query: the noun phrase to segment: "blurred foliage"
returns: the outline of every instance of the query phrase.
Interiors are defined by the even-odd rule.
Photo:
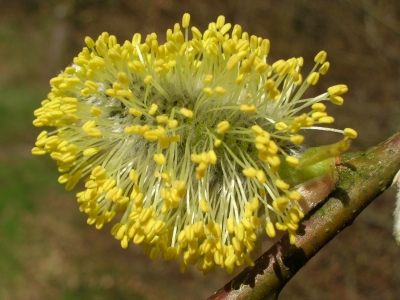
[[[33,111],[47,95],[49,79],[66,66],[84,45],[84,37],[88,35],[96,38],[103,30],[115,34],[119,41],[130,39],[135,32],[141,32],[143,36],[154,31],[161,37],[187,12],[191,13],[191,23],[202,30],[220,14],[224,14],[228,22],[241,24],[246,32],[271,39],[270,61],[302,55],[306,63],[302,73],[307,74],[315,54],[322,49],[327,51],[331,69],[311,92],[314,96],[333,84],[344,83],[350,87],[343,108],[329,107],[330,114],[335,115],[337,128],[352,127],[359,131],[359,138],[354,142],[351,151],[365,149],[385,139],[400,128],[399,82],[400,60],[400,2],[387,0],[324,0],[318,1],[296,0],[203,1],[155,0],[140,1],[120,0],[89,1],[79,0],[23,0],[10,1],[0,0],[0,123],[2,130],[0,139],[0,299],[178,299],[205,299],[231,278],[218,270],[205,277],[193,268],[181,276],[177,262],[150,262],[135,246],[124,251],[109,233],[110,227],[98,231],[86,224],[85,216],[79,212],[73,194],[64,192],[57,182],[58,175],[53,161],[47,158],[33,158],[30,152],[39,131],[31,125]],[[389,191],[373,203],[356,221],[353,226],[343,232],[317,255],[288,285],[281,295],[283,299],[397,299],[400,282],[400,250],[391,236],[391,215],[394,193]],[[318,142],[335,141],[340,138],[330,134],[322,134],[308,140],[311,146]],[[264,241],[263,250],[274,242]]]

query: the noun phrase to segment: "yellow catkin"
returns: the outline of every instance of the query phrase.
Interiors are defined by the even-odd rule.
[[[72,59],[73,64],[50,80],[51,89],[34,114],[33,126],[52,128],[39,134],[32,149],[33,156],[49,155],[59,172],[58,181],[69,191],[79,186],[76,196],[80,211],[87,214],[87,223],[101,230],[107,223],[114,222],[111,233],[124,249],[133,244],[141,246],[150,259],[181,260],[180,268],[183,273],[190,264],[206,274],[216,267],[221,267],[231,274],[236,266],[254,265],[250,253],[259,247],[259,234],[266,234],[273,239],[279,231],[288,231],[290,243],[296,244],[296,232],[304,216],[297,203],[303,196],[287,183],[298,178],[286,178],[288,174],[298,176],[305,168],[298,145],[304,143],[303,129],[320,129],[335,121],[328,113],[330,104],[343,105],[347,86],[340,84],[330,87],[322,95],[304,97],[303,93],[328,72],[330,66],[325,50],[315,55],[313,72],[303,80],[301,70],[305,61],[300,57],[270,61],[270,40],[250,34],[239,25],[233,25],[221,15],[203,31],[191,25],[191,16],[185,12],[182,19],[166,30],[165,38],[153,33],[143,36],[136,32],[129,41],[118,41],[115,35],[104,32],[96,39],[85,37],[82,51]],[[340,153],[348,149],[357,132],[346,127],[340,142],[329,147]],[[314,155],[324,158],[326,150]]]

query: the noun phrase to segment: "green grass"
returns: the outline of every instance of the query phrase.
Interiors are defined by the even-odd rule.
[[[33,110],[40,105],[40,97],[43,96],[43,91],[35,85],[12,87],[0,87],[0,124],[2,131],[0,138],[0,244],[1,253],[0,258],[0,286],[8,286],[14,282],[15,278],[23,272],[22,262],[18,258],[18,251],[29,239],[29,228],[24,227],[22,218],[24,214],[29,213],[33,214],[38,208],[38,202],[41,194],[50,188],[61,190],[57,182],[57,171],[50,159],[35,159],[30,153],[30,148],[40,130],[35,129],[31,123],[33,119]]]

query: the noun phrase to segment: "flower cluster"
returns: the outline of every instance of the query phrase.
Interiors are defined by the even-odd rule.
[[[149,34],[144,40],[137,32],[132,40],[119,44],[116,37],[105,32],[95,41],[88,37],[84,38],[86,45],[70,66],[50,81],[52,88],[42,106],[33,113],[36,117],[33,123],[36,127],[49,126],[55,130],[40,132],[32,152],[35,156],[49,154],[62,174],[57,180],[70,191],[83,179],[86,188],[77,194],[80,210],[88,214],[88,223],[100,229],[107,223],[118,218],[110,233],[126,248],[131,243],[142,245],[144,253],[154,260],[161,254],[165,260],[181,259],[181,271],[196,263],[198,270],[207,273],[217,265],[231,273],[236,265],[253,264],[250,254],[255,248],[259,232],[263,231],[273,238],[277,230],[288,231],[291,243],[295,243],[297,226],[304,214],[296,203],[301,197],[300,193],[292,189],[279,172],[281,161],[295,169],[302,159],[293,155],[291,148],[303,143],[304,137],[298,133],[302,129],[324,129],[315,125],[332,123],[335,119],[327,114],[324,102],[343,103],[341,95],[347,91],[346,85],[336,85],[317,97],[304,99],[302,95],[310,85],[314,85],[329,69],[326,52],[322,51],[315,56],[315,66],[307,77],[303,78],[300,72],[303,62],[302,58],[279,60],[271,64],[266,60],[270,49],[270,41],[242,31],[242,26],[225,23],[225,17],[221,16],[202,33],[195,27],[189,28],[190,14],[184,14],[182,24],[167,30],[166,43],[160,44],[155,33]],[[344,142],[358,135],[353,129],[337,130],[327,128],[344,134]]]

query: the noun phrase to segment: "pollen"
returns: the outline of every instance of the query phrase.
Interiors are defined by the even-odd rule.
[[[282,169],[284,164],[296,174],[296,168],[303,168],[299,145],[304,143],[303,129],[324,129],[323,124],[331,124],[335,119],[326,112],[330,103],[342,106],[348,87],[343,84],[332,86],[325,93],[312,97],[303,95],[307,89],[318,83],[320,76],[326,74],[330,66],[325,50],[315,56],[315,65],[307,78],[302,76],[303,59],[299,57],[269,61],[270,41],[247,33],[240,25],[233,25],[222,15],[203,32],[191,25],[190,14],[184,14],[181,22],[166,31],[165,40],[154,33],[143,36],[136,32],[130,41],[119,42],[116,37],[104,31],[96,40],[86,36],[83,49],[66,69],[50,80],[51,90],[34,114],[33,126],[53,128],[39,134],[32,150],[33,155],[49,155],[55,162],[60,174],[58,180],[69,192],[82,182],[76,196],[80,211],[88,215],[87,223],[101,230],[107,223],[114,222],[111,233],[120,243],[122,248],[141,246],[150,259],[179,260],[181,272],[192,264],[205,274],[219,266],[231,274],[236,266],[255,265],[250,254],[259,247],[260,234],[275,237],[278,231],[287,231],[292,244],[296,243],[296,232],[304,214],[296,204],[303,196],[291,186]],[[357,137],[357,132],[349,127],[343,130],[326,127],[326,131],[343,133],[335,153],[346,150],[351,140]]]

